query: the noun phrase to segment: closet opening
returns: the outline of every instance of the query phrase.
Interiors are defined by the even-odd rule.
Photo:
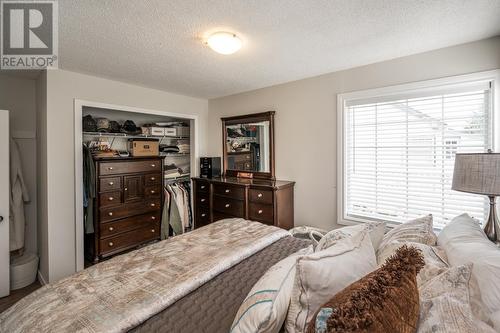
[[[195,176],[198,154],[197,116],[175,113],[75,100],[75,176],[76,272],[98,262],[163,239],[191,231],[194,225],[192,200],[191,177]]]

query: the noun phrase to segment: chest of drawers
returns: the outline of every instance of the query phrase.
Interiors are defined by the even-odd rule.
[[[287,229],[294,228],[294,213],[293,198],[294,182],[250,179],[245,179],[233,177],[209,178],[193,178],[195,229],[221,219],[236,217],[257,221]]]
[[[95,263],[101,259],[127,250],[148,242],[160,239],[160,228],[163,205],[163,157],[134,158],[100,158],[94,160],[96,175],[96,196],[93,209],[94,233],[86,235],[85,244],[87,258]]]

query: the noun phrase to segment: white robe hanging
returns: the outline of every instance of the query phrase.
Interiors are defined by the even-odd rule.
[[[25,222],[24,207],[24,203],[30,201],[29,194],[25,184],[22,172],[22,167],[21,160],[17,143],[12,139],[10,139],[10,184],[11,188],[10,209],[10,251],[18,250],[24,247]]]

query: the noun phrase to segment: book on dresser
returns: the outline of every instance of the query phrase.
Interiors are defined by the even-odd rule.
[[[160,239],[160,230],[164,196],[163,189],[163,157],[126,157],[94,158],[94,164],[96,176],[96,182],[95,186],[97,194],[94,203],[93,217],[94,225],[94,233],[85,235],[85,251],[87,259],[95,263],[102,259],[136,247],[143,244]]]

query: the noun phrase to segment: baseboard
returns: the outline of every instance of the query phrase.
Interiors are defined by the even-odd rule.
[[[37,275],[38,280],[42,285],[46,285],[47,284],[46,280],[43,276],[40,270],[38,270]]]

